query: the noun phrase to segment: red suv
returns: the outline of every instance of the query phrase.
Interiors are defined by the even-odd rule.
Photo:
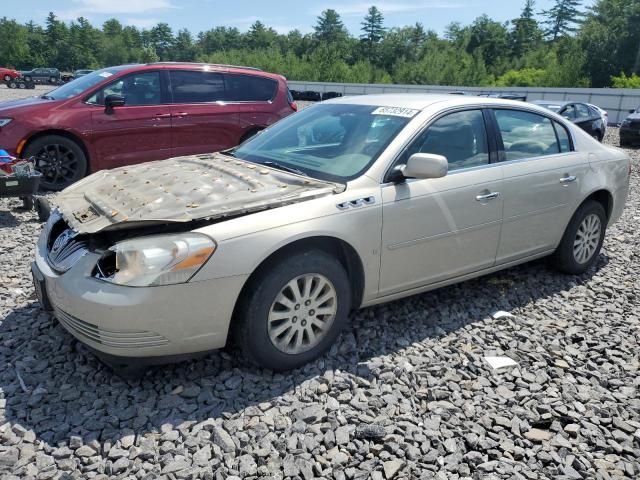
[[[46,189],[61,190],[90,172],[152,160],[223,150],[237,145],[260,130],[295,111],[296,107],[284,77],[250,68],[219,65],[168,63],[155,63],[144,65],[129,65],[107,68],[83,76],[40,97],[0,103],[0,147],[19,157],[36,159],[36,166],[43,174],[41,184]]]
[[[0,67],[0,79],[5,82],[10,82],[8,81],[14,80],[20,77],[21,77],[21,73],[14,69]]]

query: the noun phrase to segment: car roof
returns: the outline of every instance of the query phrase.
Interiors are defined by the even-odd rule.
[[[197,70],[235,73],[239,73],[248,75],[259,76],[276,80],[286,80],[282,75],[266,72],[256,68],[252,67],[239,66],[223,64],[213,64],[189,62],[155,62],[143,64],[128,64],[111,67],[107,67],[107,69],[114,68],[118,69],[118,73],[127,69],[127,73],[131,72],[140,71],[161,69],[182,70],[188,70],[192,71]]]
[[[328,100],[321,102],[327,104],[346,104],[391,107],[407,108],[423,110],[435,104],[446,102],[449,106],[483,105],[506,106],[522,108],[526,103],[519,101],[488,97],[482,97],[467,95],[423,93],[399,93],[394,94],[373,94],[341,97]]]

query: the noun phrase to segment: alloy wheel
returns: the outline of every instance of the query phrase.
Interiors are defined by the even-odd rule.
[[[73,151],[63,145],[57,144],[50,144],[42,147],[35,155],[35,163],[36,169],[42,173],[42,181],[45,186],[50,187],[65,187],[74,181],[77,175],[79,166],[77,157]]]
[[[328,278],[318,273],[309,273],[295,278],[288,282],[280,291],[271,305],[268,316],[268,332],[270,340],[277,349],[286,354],[298,354],[303,353],[317,346],[330,330],[336,316],[338,301],[336,289]]]
[[[590,214],[585,217],[578,228],[573,246],[573,252],[575,260],[579,263],[582,264],[589,262],[597,250],[600,241],[602,225],[599,217],[595,214]]]

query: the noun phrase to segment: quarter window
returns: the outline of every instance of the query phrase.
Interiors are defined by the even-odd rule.
[[[447,115],[437,120],[428,127],[409,148],[405,155],[405,161],[414,153],[425,153],[443,155],[448,159],[449,171],[489,164],[489,153],[486,130],[483,115],[480,110],[470,110]]]
[[[560,153],[565,153],[571,151],[571,143],[570,139],[569,134],[566,128],[557,122],[553,122],[554,126],[557,136],[559,144],[560,149]]]
[[[205,103],[225,100],[225,88],[222,74],[213,72],[193,71],[170,71],[171,87],[173,98],[173,103]]]
[[[243,75],[225,74],[226,98],[229,101],[271,101],[275,95],[277,87],[277,82],[272,79],[248,75]]]
[[[495,115],[499,130],[501,134],[507,161],[557,154],[561,151],[552,122],[549,118],[534,113],[516,110],[496,110]]]
[[[161,98],[160,76],[159,72],[145,72],[125,76],[108,85],[91,96],[86,102],[99,105],[104,105],[104,101],[107,96],[113,94],[122,95],[125,99],[125,106],[157,105],[162,103]]]

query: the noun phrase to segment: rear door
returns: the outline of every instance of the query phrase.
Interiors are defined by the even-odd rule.
[[[593,108],[591,108],[585,104],[579,103],[575,103],[576,115],[575,123],[592,136],[597,137],[603,132],[603,124],[601,115]]]
[[[190,70],[171,70],[170,75],[170,90],[172,95],[171,116],[172,114],[173,136],[172,147],[174,156],[186,155],[215,152],[237,145],[242,134],[235,105],[227,102],[225,95],[225,84],[223,75],[218,72],[214,72]]]
[[[276,97],[279,85],[276,80],[255,75],[232,73],[225,73],[226,100],[232,102],[238,114],[238,121],[243,136],[264,128],[276,122],[283,116],[283,112],[278,110],[273,102]],[[285,115],[291,112],[290,106],[284,105]]]
[[[494,112],[502,161],[504,201],[504,214],[501,238],[496,264],[506,263],[549,251],[556,247],[577,204],[580,187],[589,167],[588,163],[581,154],[573,151],[572,143],[568,130],[557,122],[541,114],[515,109],[495,109]]]
[[[94,106],[92,113],[92,133],[91,142],[100,168],[113,168],[119,166],[166,158],[171,156],[171,109],[164,99],[162,77],[160,71],[145,71],[126,75],[111,83],[88,98],[87,103]],[[111,113],[104,108],[104,100],[109,93],[125,96],[125,106],[115,107]]]

